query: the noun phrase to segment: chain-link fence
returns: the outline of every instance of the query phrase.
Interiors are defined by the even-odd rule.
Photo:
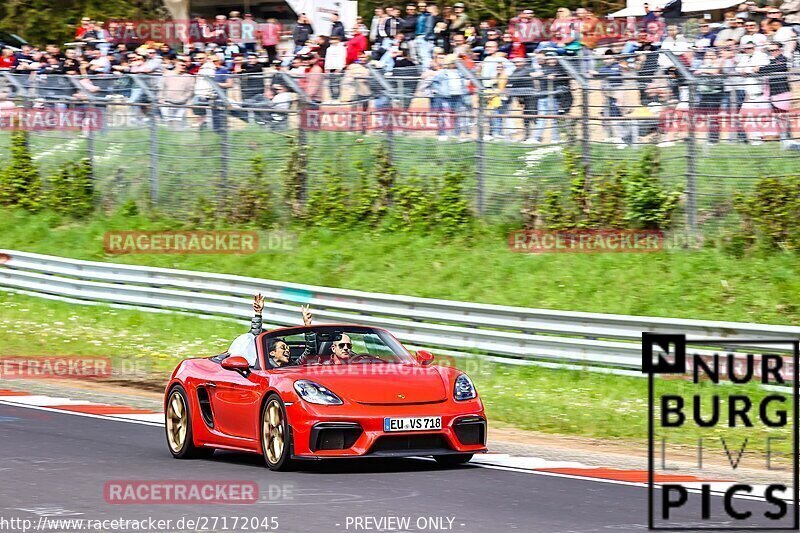
[[[92,164],[94,182],[104,207],[111,209],[130,199],[145,199],[175,216],[188,217],[205,199],[221,200],[234,210],[241,187],[265,187],[276,200],[285,197],[286,169],[299,161],[304,197],[322,186],[327,172],[355,188],[376,163],[382,149],[401,178],[416,176],[423,181],[439,180],[448,170],[464,172],[476,211],[488,217],[517,218],[531,188],[568,182],[564,154],[572,153],[592,176],[622,163],[639,161],[643,145],[658,145],[663,183],[683,191],[681,222],[693,229],[730,218],[734,194],[749,190],[760,177],[798,174],[799,166],[795,104],[798,96],[798,74],[768,46],[762,51],[713,50],[687,59],[667,52],[570,57],[538,56],[535,60],[490,58],[475,66],[440,58],[440,68],[421,71],[415,66],[372,67],[355,63],[343,72],[266,71],[247,75],[192,75],[172,72],[164,75],[83,76],[3,74],[0,78],[0,113],[24,110],[98,110],[99,122],[91,126],[30,128],[29,143],[45,180],[65,162],[88,156]],[[253,164],[259,155],[266,169],[258,184],[253,181]],[[0,138],[6,154],[10,136],[5,131]],[[302,146],[305,158],[299,158],[295,147]]]

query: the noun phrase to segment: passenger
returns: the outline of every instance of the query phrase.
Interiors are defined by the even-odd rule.
[[[271,346],[272,348],[269,352],[269,356],[272,363],[276,368],[290,363],[290,348],[284,339],[280,338],[276,338],[271,341]]]

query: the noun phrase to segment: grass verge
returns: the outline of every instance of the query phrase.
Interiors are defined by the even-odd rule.
[[[665,251],[656,253],[560,254],[538,255],[511,253],[507,247],[507,235],[501,227],[488,228],[469,239],[449,240],[435,234],[373,232],[364,230],[334,231],[316,228],[294,228],[297,238],[294,249],[277,253],[260,253],[248,255],[107,255],[103,249],[103,234],[110,230],[178,230],[173,220],[152,221],[143,216],[122,216],[100,217],[80,223],[47,213],[32,215],[20,210],[0,210],[0,247],[85,259],[235,274],[316,285],[477,302],[591,312],[785,324],[800,324],[800,309],[794,296],[800,292],[800,257],[793,253],[778,253],[737,258],[715,249]]]

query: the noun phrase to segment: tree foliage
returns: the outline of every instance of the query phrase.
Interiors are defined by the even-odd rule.
[[[75,31],[82,17],[87,16],[95,20],[106,21],[110,19],[150,19],[164,17],[167,13],[161,0],[6,0],[0,3],[0,30],[17,34],[35,45],[42,46],[48,43],[61,44],[74,40]]]

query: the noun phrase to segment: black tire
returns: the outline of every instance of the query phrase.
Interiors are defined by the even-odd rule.
[[[193,417],[187,393],[181,385],[176,385],[170,391],[165,404],[165,431],[168,447],[174,458],[181,459],[193,459],[208,458],[212,456],[214,452],[213,448],[196,447],[193,440],[192,423]],[[179,419],[183,422],[185,429],[182,433]],[[183,411],[179,414],[176,405],[180,405]]]
[[[293,469],[295,462],[291,459],[292,451],[292,432],[287,419],[285,406],[278,394],[272,392],[263,403],[260,420],[260,436],[263,456],[267,467],[274,471],[287,471]],[[278,450],[277,441],[281,442]]]
[[[474,454],[468,453],[466,454],[458,454],[444,455],[434,456],[435,461],[442,466],[448,466],[452,467],[464,464],[470,461]]]

